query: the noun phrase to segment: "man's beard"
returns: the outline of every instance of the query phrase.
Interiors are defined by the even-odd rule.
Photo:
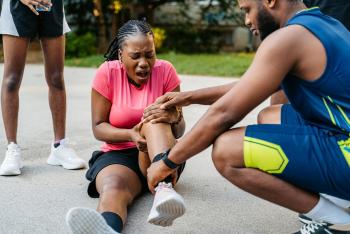
[[[275,20],[271,14],[264,9],[262,5],[261,5],[259,10],[258,17],[258,28],[260,36],[260,39],[263,40],[269,35],[273,32],[280,28],[280,26]]]

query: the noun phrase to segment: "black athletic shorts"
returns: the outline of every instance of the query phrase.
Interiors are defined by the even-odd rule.
[[[10,35],[15,36],[33,38],[37,36],[40,37],[57,37],[62,35],[70,31],[70,29],[66,21],[64,13],[63,0],[52,0],[52,5],[51,10],[47,12],[43,11],[39,11],[39,16],[35,15],[29,8],[18,0],[0,0],[1,5],[0,20],[0,34]]]
[[[125,166],[129,168],[135,172],[139,178],[142,186],[142,190],[141,194],[149,191],[146,177],[143,175],[140,169],[138,160],[139,152],[137,148],[131,148],[129,149],[105,152],[99,151],[94,151],[91,158],[89,161],[89,168],[86,173],[86,177],[90,182],[87,191],[89,196],[94,198],[98,198],[99,194],[96,188],[96,178],[99,172],[106,167],[110,165],[117,164]],[[178,172],[178,180],[185,166],[185,163],[179,167]]]

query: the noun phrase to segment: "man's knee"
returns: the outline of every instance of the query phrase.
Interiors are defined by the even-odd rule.
[[[257,119],[258,124],[280,124],[281,122],[281,109],[282,105],[274,105],[265,108],[259,112]]]
[[[21,79],[22,78],[20,74],[15,73],[11,73],[11,74],[5,76],[3,82],[3,87],[4,87],[6,92],[12,93],[13,92],[17,92],[19,90]]]
[[[231,130],[219,136],[215,141],[213,145],[212,155],[212,159],[214,164],[216,168],[221,174],[225,174],[229,170],[236,168],[240,168],[244,166],[243,157],[243,141],[245,129],[236,129],[235,130]]]
[[[48,81],[49,88],[51,88],[56,90],[63,91],[65,87],[64,82],[63,76],[63,72],[58,71],[56,72],[51,72],[53,73],[49,74]]]

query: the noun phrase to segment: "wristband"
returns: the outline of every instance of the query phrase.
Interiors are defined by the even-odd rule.
[[[170,160],[168,157],[170,150],[169,148],[168,150],[163,153],[162,159],[166,166],[170,168],[171,169],[175,169],[181,165],[182,164],[177,164]]]

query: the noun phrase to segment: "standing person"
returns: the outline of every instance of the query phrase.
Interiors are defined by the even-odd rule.
[[[121,233],[127,218],[127,207],[132,204],[133,200],[148,190],[146,175],[146,170],[149,166],[151,161],[163,160],[167,162],[165,158],[160,158],[160,153],[175,145],[175,138],[181,137],[184,132],[185,124],[182,114],[181,108],[171,108],[165,111],[160,110],[155,114],[161,119],[157,124],[142,123],[144,109],[155,101],[157,97],[171,91],[176,92],[180,91],[180,81],[174,68],[169,62],[156,59],[154,36],[150,26],[144,21],[130,20],[120,28],[117,36],[111,44],[105,56],[108,60],[99,67],[92,85],[92,125],[94,136],[99,140],[104,142],[101,150],[93,153],[86,176],[90,183],[88,187],[88,193],[90,197],[99,198],[97,210],[85,208],[74,208],[69,211],[66,218],[67,223],[74,234],[98,234]],[[157,185],[153,206],[148,218],[149,222],[157,225],[166,226],[172,225],[174,219],[183,215],[185,208],[183,198],[174,189],[168,178],[167,183],[161,182]],[[184,167],[184,163],[173,173],[171,181],[175,184]]]
[[[300,0],[238,0],[239,6],[245,13],[245,23],[255,35],[259,35],[263,40],[251,65],[239,81],[228,85],[180,93],[170,93],[158,99],[157,104],[162,103],[161,109],[195,103],[212,105],[191,131],[184,136],[170,151],[162,154],[175,165],[181,163],[213,144],[212,158],[217,170],[234,185],[254,195],[304,215],[313,220],[309,224],[305,224],[298,233],[345,233],[350,230],[350,214],[319,194],[322,193],[348,200],[350,199],[350,95],[350,68],[347,63],[350,59],[350,32],[338,21],[321,13],[318,8],[307,9]],[[259,114],[257,125],[230,129],[254,108],[280,88],[284,90],[291,104],[268,107]],[[155,185],[175,170],[160,161],[153,163],[147,172],[149,187],[152,192]],[[159,107],[151,106],[145,112],[145,121],[157,119],[152,112]]]
[[[19,90],[23,75],[28,47],[31,39],[37,36],[40,38],[41,45],[44,56],[45,72],[45,76],[49,91],[49,103],[53,122],[54,140],[51,146],[51,152],[46,162],[51,165],[60,165],[67,169],[79,169],[85,167],[85,162],[77,156],[73,149],[68,146],[68,142],[65,136],[66,106],[66,95],[63,74],[65,47],[65,39],[64,34],[68,32],[69,28],[65,19],[62,0],[53,0],[52,3],[47,0],[22,0],[18,1],[4,0],[1,1],[0,32],[2,35],[4,55],[4,72],[1,90],[2,115],[8,144],[6,154],[3,162],[0,168],[0,175],[19,175],[23,166],[21,156],[21,150],[17,143],[18,109],[19,111]],[[43,10],[38,12],[36,9]]]

